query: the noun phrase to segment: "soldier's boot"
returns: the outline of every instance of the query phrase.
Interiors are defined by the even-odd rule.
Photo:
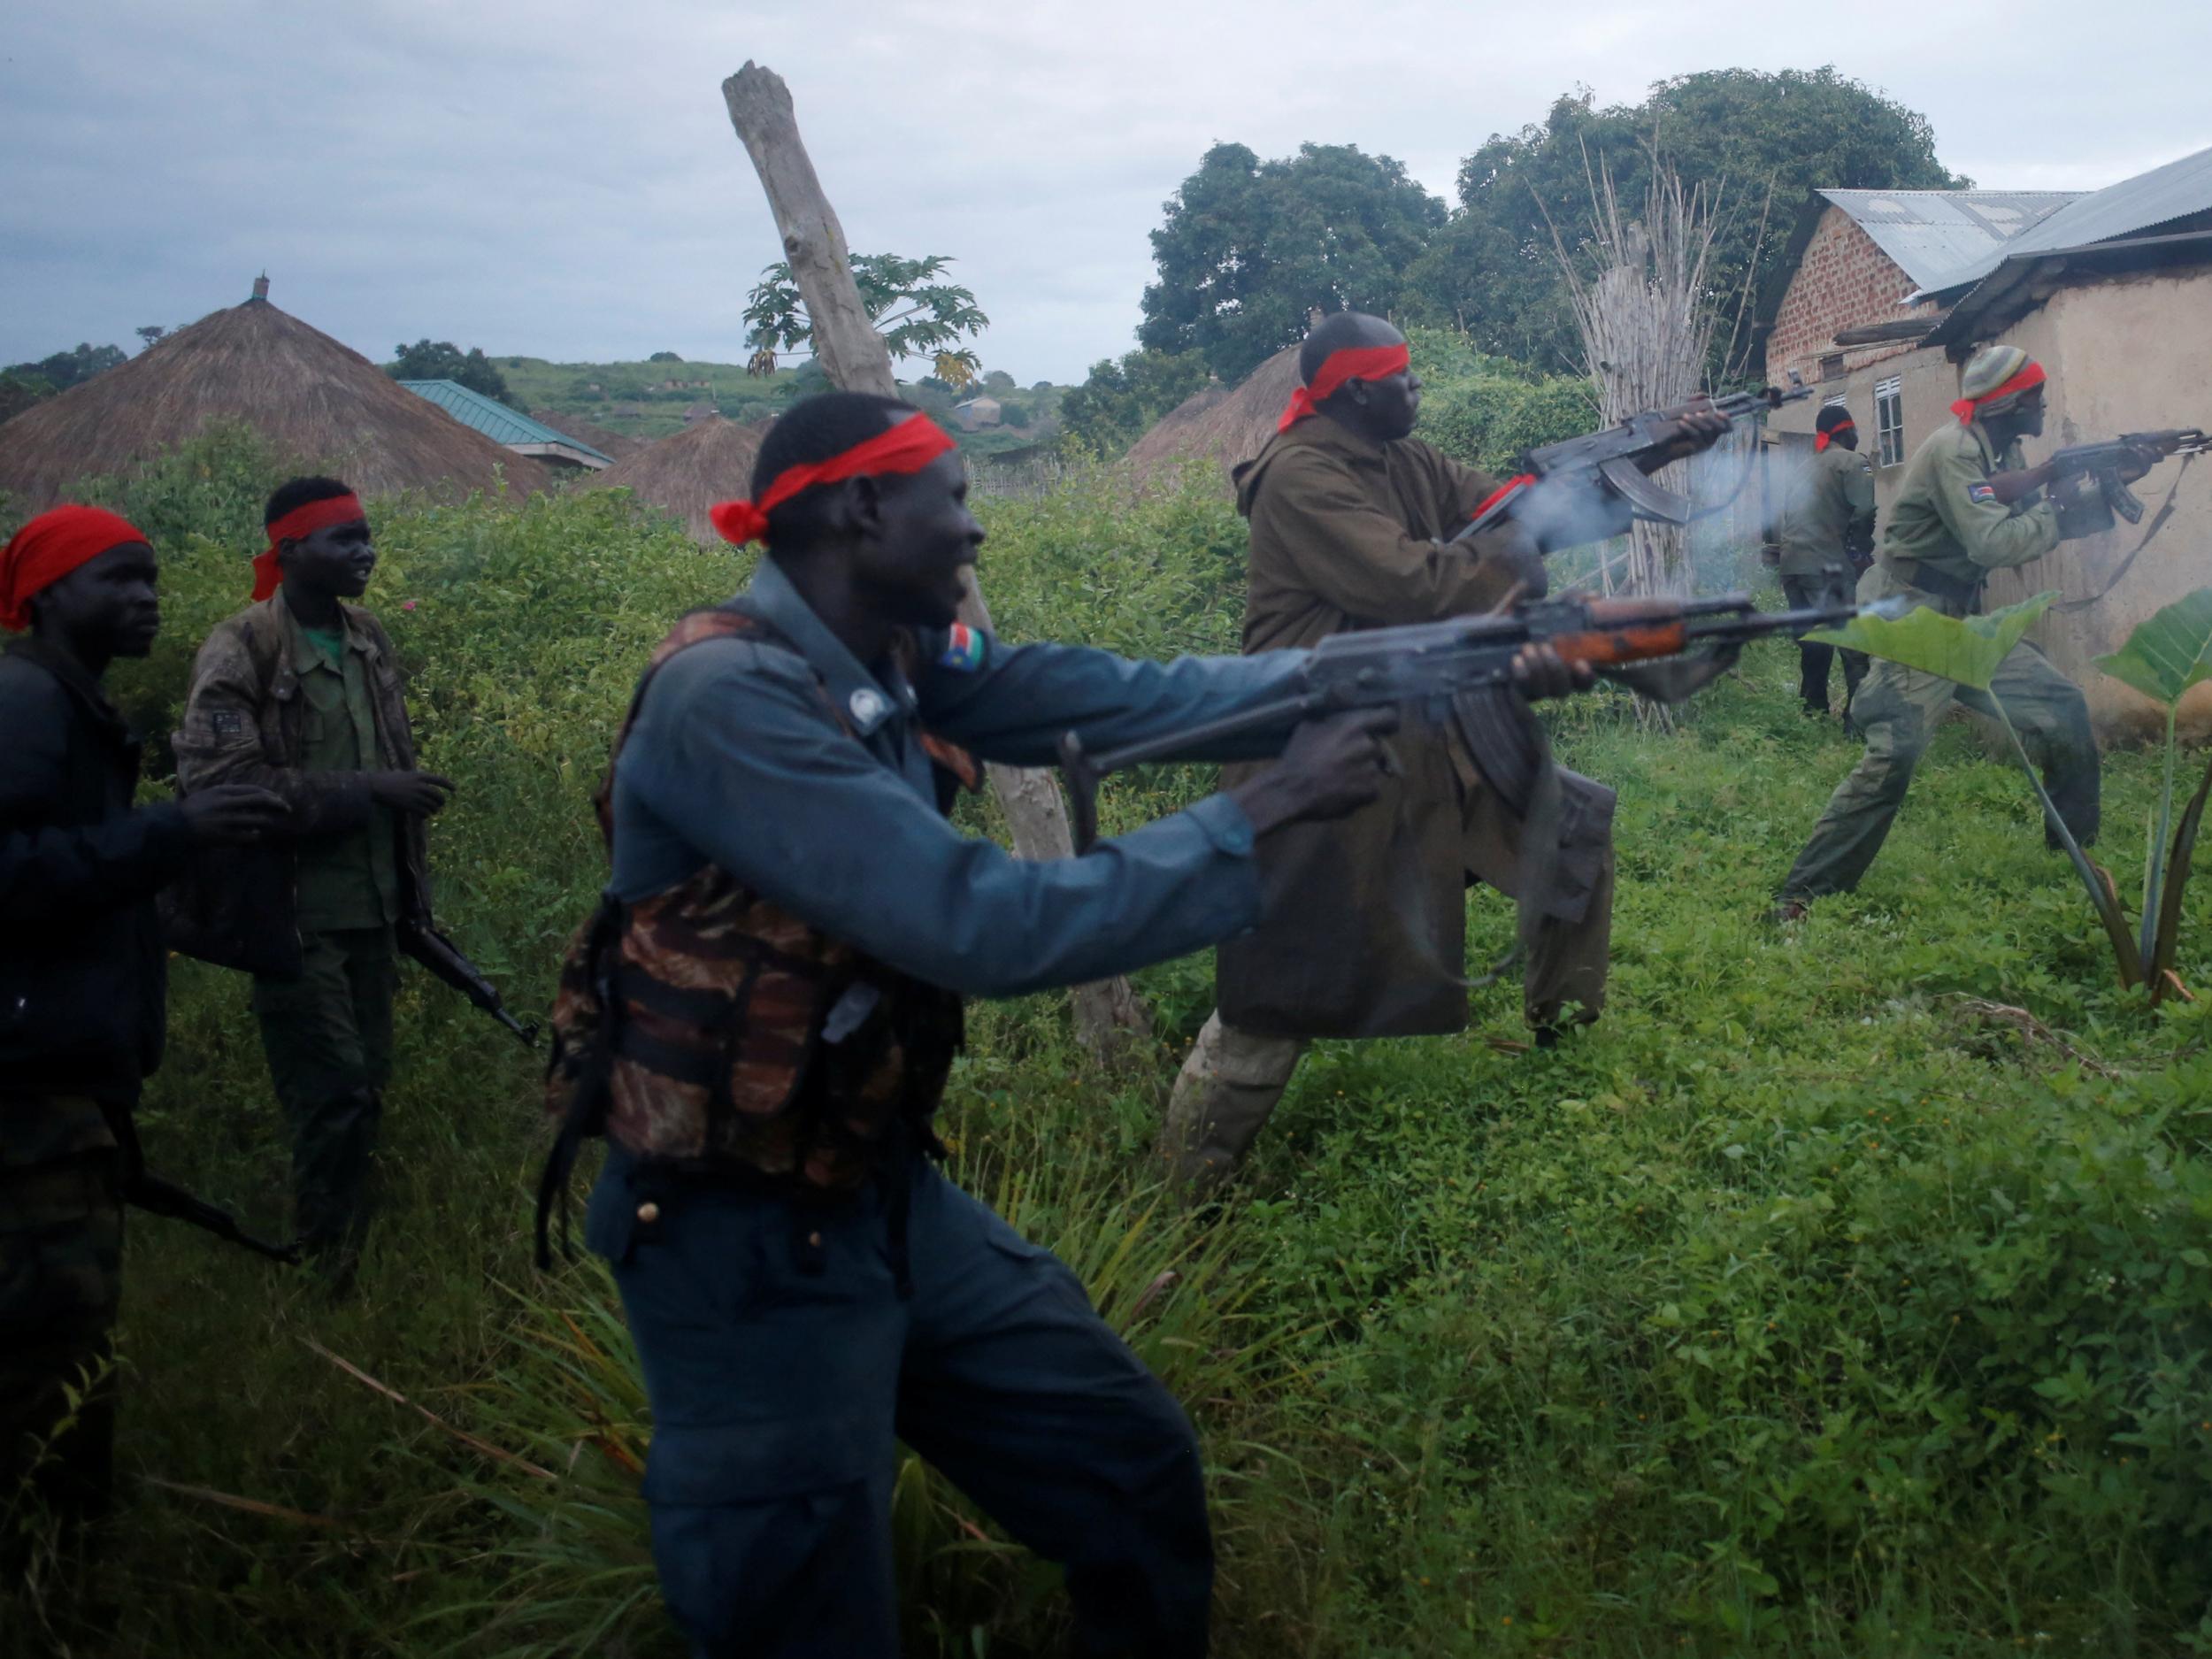
[[[1937,714],[1954,695],[1951,682],[1885,661],[1875,664],[1855,699],[1851,713],[1866,736],[1866,749],[1858,764],[1838,787],[1777,895],[1782,906],[1855,888],[1877,856],[1901,807]]]
[[[1199,1202],[1236,1168],[1285,1093],[1305,1045],[1302,1039],[1260,1036],[1225,1025],[1217,1010],[1207,1021],[1179,1074],[1156,1148],[1170,1186],[1188,1203]]]

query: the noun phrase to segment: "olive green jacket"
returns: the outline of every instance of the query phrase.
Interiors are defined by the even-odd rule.
[[[1876,510],[1873,469],[1866,456],[1833,443],[1826,450],[1802,454],[1801,465],[1792,468],[1775,532],[1780,550],[1779,571],[1783,575],[1817,576],[1831,565],[1849,568],[1854,563],[1846,550],[1855,528],[1861,548],[1870,548]]]
[[[180,728],[173,736],[180,787],[186,793],[219,784],[255,785],[279,794],[290,808],[285,839],[267,847],[233,849],[202,858],[165,916],[175,947],[212,962],[282,978],[299,971],[296,841],[344,833],[372,823],[380,811],[368,792],[367,772],[323,772],[304,769],[307,716],[298,666],[311,650],[280,592],[219,623],[198,651]],[[360,653],[367,675],[375,728],[374,770],[414,770],[416,759],[396,652],[377,618],[364,607],[341,605],[349,650]],[[419,816],[398,815],[396,842],[400,921],[425,925],[431,912],[426,824]]]
[[[1862,581],[1859,597],[1867,602],[1899,595],[1957,618],[1978,609],[1978,588],[1990,571],[2027,564],[2055,549],[2061,536],[2055,510],[2037,492],[2008,506],[1997,502],[1988,482],[1996,472],[2024,467],[2023,449],[2016,441],[2001,454],[1996,450],[1983,424],[1946,423],[1916,450],[1887,518],[1877,565]]]
[[[1218,950],[1217,984],[1222,1019],[1248,1032],[1300,1036],[1402,1035],[1463,1030],[1467,1019],[1464,940],[1466,872],[1500,864],[1495,849],[1473,849],[1466,803],[1485,784],[1459,734],[1411,718],[1387,740],[1397,765],[1377,802],[1337,822],[1286,826],[1262,846],[1263,923]],[[1524,533],[1510,529],[1469,542],[1447,541],[1496,487],[1494,480],[1414,439],[1376,444],[1318,415],[1279,434],[1236,473],[1240,510],[1251,522],[1245,652],[1313,645],[1336,633],[1489,611],[1522,582],[1540,593],[1542,562]],[[1564,841],[1595,847],[1593,857],[1562,856],[1555,902],[1578,918],[1587,908],[1609,839],[1611,792],[1566,773]],[[1256,766],[1225,768],[1225,787],[1250,775]]]

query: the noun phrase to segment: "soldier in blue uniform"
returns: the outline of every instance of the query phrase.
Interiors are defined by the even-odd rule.
[[[588,1211],[587,1241],[611,1262],[647,1377],[655,1432],[645,1483],[664,1595],[699,1655],[887,1655],[897,1651],[889,1508],[896,1440],[912,1446],[1034,1552],[1064,1564],[1083,1654],[1198,1655],[1205,1650],[1212,1560],[1197,1444],[1175,1400],[1096,1315],[1070,1271],[936,1171],[927,1125],[957,1040],[960,995],[1008,996],[1110,975],[1211,944],[1260,918],[1259,859],[1278,828],[1350,811],[1377,794],[1385,714],[1300,728],[1276,768],[1077,858],[1025,863],[948,823],[938,786],[975,755],[1015,764],[1046,764],[1066,730],[1101,748],[1243,710],[1284,688],[1304,654],[1152,664],[1084,649],[1005,644],[955,622],[981,535],[952,442],[907,404],[840,393],[794,405],[770,433],[756,463],[753,501],[716,510],[725,534],[768,543],[757,580],[728,606],[687,618],[654,659],[618,742],[603,812],[614,864],[609,902],[565,982],[563,1005],[588,981],[608,987],[604,1048],[575,1066],[611,1144]],[[1571,683],[1555,658],[1529,658],[1529,690],[1551,695]]]

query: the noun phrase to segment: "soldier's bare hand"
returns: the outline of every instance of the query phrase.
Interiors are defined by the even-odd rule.
[[[393,771],[369,774],[368,784],[371,798],[378,805],[411,816],[429,817],[444,809],[456,786],[451,780],[440,775],[419,772]]]
[[[253,842],[280,828],[289,813],[288,804],[278,795],[257,786],[218,785],[183,796],[180,803],[187,829],[196,840],[207,843],[234,844]]]
[[[1709,407],[1692,407],[1675,422],[1678,436],[1639,462],[1640,469],[1648,473],[1675,461],[1686,458],[1708,449],[1732,428],[1730,418]]]
[[[1521,648],[1512,662],[1511,672],[1515,686],[1525,698],[1532,702],[1561,698],[1590,687],[1595,680],[1593,667],[1587,662],[1567,662],[1552,646],[1532,642]]]
[[[1398,726],[1397,710],[1383,708],[1362,710],[1298,726],[1278,764],[1229,793],[1244,810],[1257,836],[1294,821],[1325,821],[1341,818],[1376,800],[1392,761],[1382,738]]]

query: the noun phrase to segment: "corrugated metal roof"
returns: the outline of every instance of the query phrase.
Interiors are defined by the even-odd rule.
[[[1848,215],[1916,285],[1924,288],[1943,273],[1990,254],[2078,199],[2080,192],[2053,192],[1824,189],[1818,194]]]
[[[2178,219],[2212,211],[2212,147],[2076,199],[2000,248],[1984,250],[1920,280],[1924,294],[1955,288],[1980,280],[2006,258],[2144,234]]]
[[[566,434],[451,380],[399,380],[401,386],[444,410],[459,421],[507,448],[558,445],[611,465],[611,458],[588,443]]]

